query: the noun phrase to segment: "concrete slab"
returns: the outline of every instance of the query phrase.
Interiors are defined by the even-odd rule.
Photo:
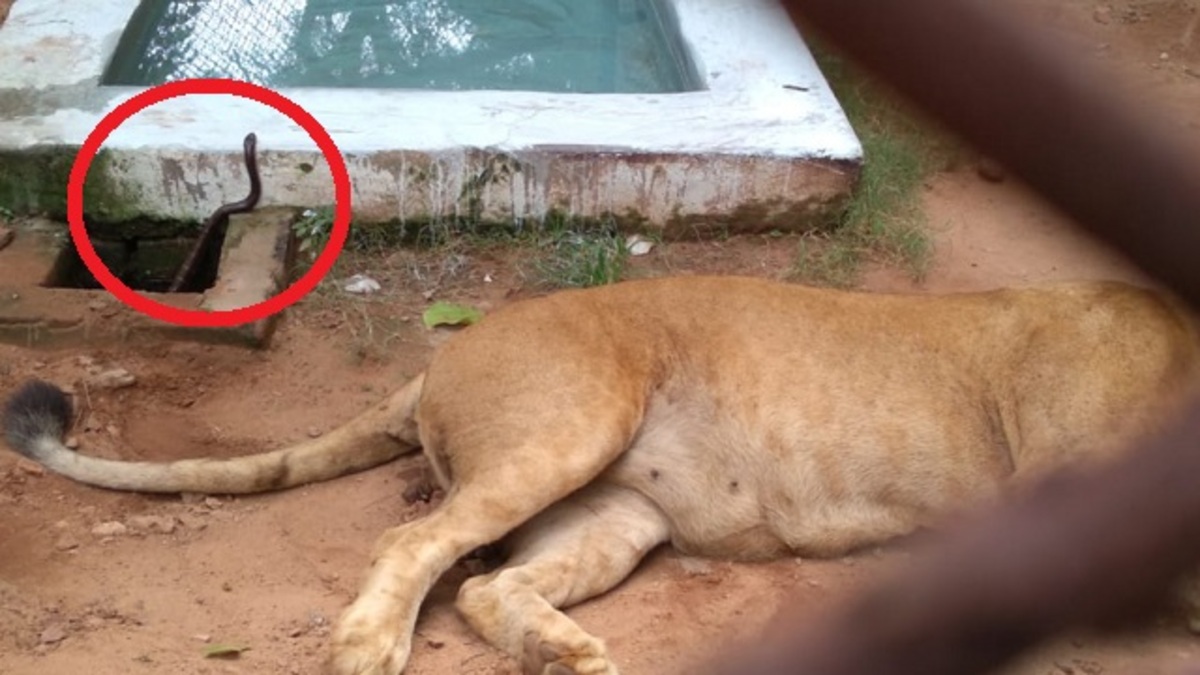
[[[213,287],[204,293],[200,308],[210,311],[227,311],[252,306],[265,301],[283,291],[289,283],[288,275],[294,258],[295,248],[292,227],[299,217],[299,212],[293,209],[275,207],[231,216],[219,265],[219,272]],[[281,316],[277,314],[262,320],[232,329],[242,332],[253,343],[266,345]]]
[[[54,288],[44,286],[62,249],[73,245],[63,231],[21,230],[11,246],[0,252],[0,342],[24,346],[50,348],[173,340],[242,345],[253,348],[267,348],[281,315],[231,328],[189,328],[152,319],[122,304],[107,291]],[[257,304],[284,289],[294,250],[291,226],[299,212],[289,209],[268,209],[232,217],[222,254],[216,284],[204,294],[142,293],[157,302],[185,309],[227,310]]]

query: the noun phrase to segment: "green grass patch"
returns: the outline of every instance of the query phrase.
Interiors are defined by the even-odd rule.
[[[949,164],[957,148],[932,125],[905,106],[895,95],[836,54],[818,47],[813,49],[815,57],[863,145],[864,163],[858,184],[839,227],[801,237],[792,278],[808,283],[844,287],[857,283],[864,262],[875,260],[900,266],[917,280],[926,273],[933,251],[920,203],[920,190],[928,176]]]
[[[579,221],[566,216],[557,216],[547,222],[545,227],[534,237],[535,254],[533,258],[533,266],[540,284],[553,288],[580,288],[610,284],[619,281],[623,276],[629,256],[624,240],[615,223]]]
[[[614,220],[577,218],[558,211],[551,211],[544,219],[504,225],[484,224],[469,219],[448,223],[395,223],[364,226],[352,223],[344,250],[353,253],[376,254],[382,256],[401,247],[413,247],[421,251],[451,254],[477,252],[496,246],[517,247],[527,251],[535,283],[550,288],[586,287],[614,283],[622,278],[629,257],[623,238]],[[298,243],[297,275],[304,272],[328,243],[332,228],[332,206],[309,210],[293,227]],[[339,275],[342,261],[340,257],[333,275]]]

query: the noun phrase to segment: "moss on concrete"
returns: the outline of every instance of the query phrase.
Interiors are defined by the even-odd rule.
[[[801,233],[832,230],[840,226],[848,201],[848,196],[839,196],[832,198],[816,198],[800,201],[778,199],[749,201],[738,205],[732,212],[725,214],[677,214],[668,219],[661,230],[666,239],[702,239],[734,233],[741,234],[755,234],[775,231],[795,233]]]
[[[67,208],[67,188],[69,176],[78,151],[76,146],[39,146],[33,148],[18,150],[0,150],[0,205],[16,213],[26,215],[42,215],[65,220]],[[112,159],[107,151],[103,150],[92,161],[84,187],[84,213],[87,217],[112,222],[130,219],[137,215],[137,195],[112,179],[108,168]]]

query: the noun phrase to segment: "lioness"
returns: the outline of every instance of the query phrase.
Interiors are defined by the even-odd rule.
[[[505,537],[512,555],[498,571],[466,580],[457,597],[461,616],[490,643],[521,660],[525,673],[592,675],[618,672],[604,645],[559,611],[619,584],[649,551],[666,542],[689,554],[759,560],[783,555],[834,556],[927,526],[943,510],[1000,494],[1010,480],[1108,453],[1160,422],[1169,399],[1197,380],[1200,344],[1188,314],[1157,293],[1115,283],[1080,283],[936,296],[842,292],[746,278],[695,277],[636,281],[515,302],[461,332],[439,350],[426,369],[382,403],[324,437],[265,454],[226,460],[197,459],[162,464],[103,460],[74,453],[61,443],[71,408],[59,388],[30,382],[8,404],[5,420],[8,442],[18,451],[73,479],[108,488],[161,492],[241,493],[285,488],[370,467],[421,446],[447,496],[428,517],[384,532],[357,597],[336,623],[327,668],[335,674],[399,674],[406,665],[418,610],[432,583],[461,556]]]

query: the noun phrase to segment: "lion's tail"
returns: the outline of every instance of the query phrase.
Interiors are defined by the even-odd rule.
[[[75,453],[61,441],[71,422],[73,408],[62,389],[37,379],[24,384],[10,399],[2,416],[7,443],[18,452],[60,474],[89,485],[118,490],[166,493],[190,492],[216,494],[251,493],[282,489],[335,477],[376,466],[412,450],[420,445],[414,416],[424,379],[423,373],[414,378],[391,397],[343,425],[321,437],[278,450],[228,459],[191,459],[168,462],[137,462],[103,459]]]

